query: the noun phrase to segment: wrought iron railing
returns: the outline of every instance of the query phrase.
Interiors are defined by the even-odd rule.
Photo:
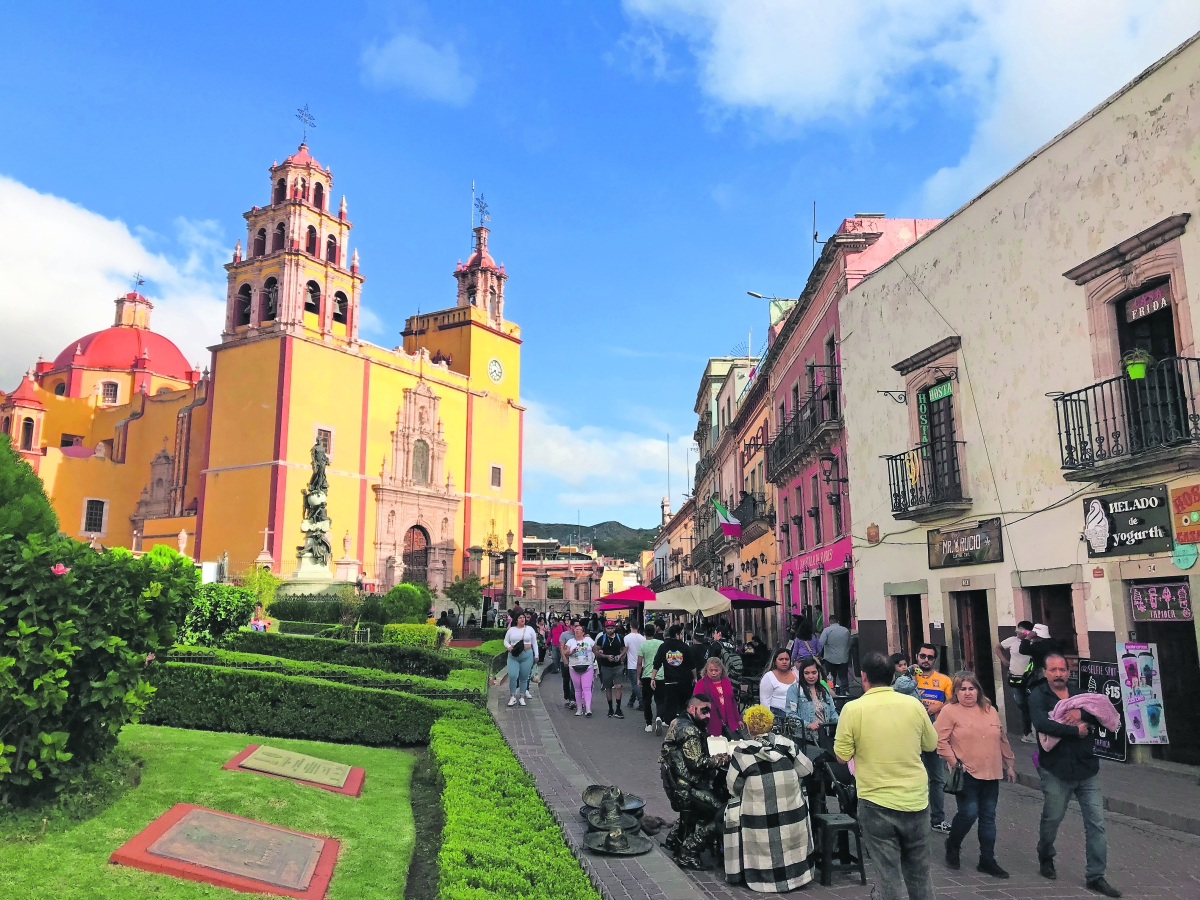
[[[707,539],[698,539],[690,555],[689,562],[691,568],[698,568],[705,564],[709,561],[710,555]]]
[[[710,452],[697,461],[695,468],[694,483],[698,485],[702,482],[706,474],[713,468],[714,462],[713,454]]]
[[[1200,442],[1200,359],[1172,357],[1147,366],[1144,379],[1133,379],[1123,374],[1079,390],[1055,397],[1062,467],[1069,470],[1090,469],[1109,461],[1135,456],[1156,449]]]
[[[793,413],[767,447],[767,478],[774,484],[780,474],[809,448],[820,431],[840,424],[840,396],[838,388],[840,372],[835,369],[828,372],[826,382],[817,386],[814,390]]]
[[[922,507],[963,500],[959,448],[964,441],[938,441],[920,445],[906,452],[886,457],[893,514],[903,514]]]
[[[749,492],[744,494],[738,505],[733,511],[733,515],[744,528],[751,523],[758,521],[769,522],[772,528],[774,524],[774,509],[767,501],[764,493]]]

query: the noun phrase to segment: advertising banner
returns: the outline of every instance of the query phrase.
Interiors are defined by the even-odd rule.
[[[928,564],[931,569],[975,565],[1004,561],[1001,518],[992,518],[968,527],[952,530],[931,529],[927,532],[928,552]]]
[[[1200,484],[1193,484],[1171,489],[1170,494],[1176,544],[1200,544]]]
[[[1147,584],[1134,584],[1130,589],[1130,598],[1133,617],[1134,621],[1168,621],[1191,622],[1194,617],[1190,602],[1190,585],[1188,581]]]
[[[1119,657],[1121,691],[1124,708],[1124,721],[1128,744],[1169,744],[1158,666],[1157,643],[1118,642],[1116,646]]]
[[[1173,520],[1166,485],[1154,485],[1083,500],[1084,522],[1083,533],[1087,543],[1089,559],[1115,556],[1173,551],[1172,531]]]
[[[1121,724],[1116,732],[1109,731],[1101,726],[1097,728],[1094,738],[1094,752],[1098,757],[1124,762],[1127,758],[1126,730],[1124,724],[1120,665],[1116,662],[1098,660],[1080,659],[1078,669],[1080,689],[1085,692],[1105,695],[1112,703],[1121,717]]]

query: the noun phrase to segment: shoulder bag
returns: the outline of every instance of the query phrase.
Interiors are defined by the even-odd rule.
[[[955,765],[947,774],[944,783],[944,793],[959,795],[963,789],[964,783],[964,769],[961,760],[957,760]]]

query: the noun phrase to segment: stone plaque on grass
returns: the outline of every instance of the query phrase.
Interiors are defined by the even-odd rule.
[[[239,763],[240,767],[338,788],[344,787],[351,772],[350,766],[271,747],[262,744],[248,756]]]

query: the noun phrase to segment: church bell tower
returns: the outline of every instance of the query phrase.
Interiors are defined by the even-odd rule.
[[[351,224],[347,217],[344,196],[336,213],[331,211],[333,174],[310,155],[306,144],[302,143],[296,153],[270,168],[270,204],[264,207],[256,206],[244,214],[248,225],[244,256],[240,240],[231,263],[227,264],[228,280],[226,320],[222,340],[226,343],[244,340],[265,332],[307,333],[358,343],[360,293],[364,277],[358,273],[357,251],[349,255],[348,240]]]

